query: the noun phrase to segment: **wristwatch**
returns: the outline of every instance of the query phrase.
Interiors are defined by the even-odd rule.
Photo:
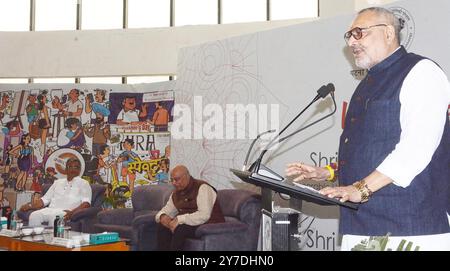
[[[353,183],[352,185],[357,189],[361,196],[361,203],[363,203],[367,202],[372,195],[373,193],[368,187],[364,180],[363,180]]]

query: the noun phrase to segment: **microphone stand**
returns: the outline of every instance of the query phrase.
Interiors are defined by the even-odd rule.
[[[325,119],[331,116],[337,111],[337,107],[334,95],[334,92],[331,92],[330,94],[332,98],[334,106],[334,108],[332,112],[308,125],[299,129],[296,131],[280,139],[280,143],[292,136],[308,128]]]
[[[296,120],[316,101],[320,98],[325,98],[331,91],[331,96],[333,101],[334,107],[334,111],[308,125],[280,139],[278,143],[280,143],[292,136],[306,129],[331,116],[336,112],[337,108],[335,99],[334,94],[334,87],[331,83],[326,86],[323,86],[319,89],[316,97],[287,125],[284,129],[279,132],[278,136],[273,139],[262,152],[256,161],[250,166],[249,171],[253,173],[258,173],[261,167],[268,171],[272,174],[275,175],[277,180],[282,181],[284,178],[266,167],[261,163],[263,157],[268,150],[272,147],[274,143],[287,128]]]
[[[272,133],[276,131],[275,129],[271,129],[271,130],[266,131],[258,135],[257,136],[252,142],[246,155],[246,157],[243,166],[243,171],[247,170],[246,169],[247,164],[250,153],[254,145],[259,138],[264,135],[268,133]]]

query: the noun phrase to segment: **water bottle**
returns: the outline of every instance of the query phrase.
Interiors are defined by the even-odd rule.
[[[11,208],[8,207],[6,210],[6,214],[5,214],[7,218],[7,229],[11,229],[11,222],[12,216],[12,212]]]
[[[14,209],[11,214],[10,229],[14,231],[17,230],[17,225],[16,212]]]
[[[3,216],[2,215],[1,220],[0,224],[1,224],[0,230],[3,229],[7,229],[7,222],[8,218]]]
[[[57,237],[64,238],[65,224],[64,217],[61,217],[59,220],[57,228]]]
[[[53,225],[54,235],[53,233],[54,237],[58,237],[58,226],[60,218],[60,216],[56,216],[56,217],[53,224],[55,225]]]

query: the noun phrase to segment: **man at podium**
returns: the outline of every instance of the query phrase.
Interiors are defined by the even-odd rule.
[[[381,8],[370,8],[360,11],[344,37],[353,55],[357,66],[368,71],[367,75],[358,86],[352,97],[345,121],[345,127],[340,138],[338,171],[340,186],[324,188],[321,193],[330,197],[362,204],[357,211],[341,207],[340,227],[339,232],[343,234],[342,249],[349,250],[365,236],[383,236],[389,233],[394,238],[406,239],[420,245],[420,250],[450,250],[450,229],[448,217],[450,193],[450,141],[450,130],[448,114],[448,105],[450,101],[450,87],[447,77],[437,64],[427,58],[407,52],[399,41],[402,24],[391,11]],[[337,172],[330,166],[323,168],[306,165],[299,162],[287,165],[286,174],[295,177],[295,181],[310,179],[320,181],[331,180]]]

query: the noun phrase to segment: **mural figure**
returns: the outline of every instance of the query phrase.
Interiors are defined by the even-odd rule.
[[[168,130],[169,117],[169,113],[167,109],[164,106],[163,102],[155,102],[156,111],[154,113],[151,120],[150,119],[150,124],[154,124],[154,131],[157,132],[167,132]]]
[[[106,123],[108,115],[110,115],[109,104],[106,100],[106,90],[102,89],[94,89],[95,95],[89,94],[86,96],[85,103],[85,109],[86,113],[90,114],[91,124],[92,124],[96,123],[98,116],[101,115]]]
[[[80,93],[81,92],[77,89],[71,89],[68,95],[69,99],[63,106],[63,112],[64,116],[69,117],[76,118],[81,121],[81,116],[83,109],[83,105],[79,99]]]
[[[134,97],[125,97],[122,103],[122,109],[119,113],[117,117],[116,124],[121,125],[137,125],[142,124],[142,123],[139,118],[141,117],[145,117],[146,115],[146,111],[144,106],[143,109],[145,110],[140,111],[136,108],[137,104],[136,103],[136,98]]]
[[[51,126],[51,124],[49,116],[49,109],[47,105],[46,106],[47,99],[46,95],[47,93],[45,90],[44,92],[40,94],[37,96],[39,115],[38,122],[39,132],[41,136],[41,144],[40,151],[42,154],[45,152],[48,132]]]
[[[101,154],[100,150],[103,146],[107,145],[108,140],[111,138],[111,133],[110,126],[104,122],[104,116],[98,113],[98,114],[94,120],[91,119],[91,124],[86,123],[84,129],[85,135],[92,139],[92,154],[97,155]]]
[[[129,188],[131,192],[133,191],[134,187],[134,182],[136,178],[136,173],[128,169],[128,164],[140,160],[139,156],[134,152],[132,150],[134,147],[134,141],[131,139],[125,139],[123,143],[122,142],[123,149],[125,149],[120,155],[117,161],[122,163],[121,174],[123,183],[124,181],[126,184],[128,179]]]
[[[31,137],[28,133],[23,135],[20,144],[14,147],[10,152],[14,154],[17,159],[18,168],[20,172],[17,178],[17,182],[14,188],[18,191],[24,191],[28,175],[28,173],[31,169],[33,162],[33,157],[34,153],[33,148],[30,147]]]

